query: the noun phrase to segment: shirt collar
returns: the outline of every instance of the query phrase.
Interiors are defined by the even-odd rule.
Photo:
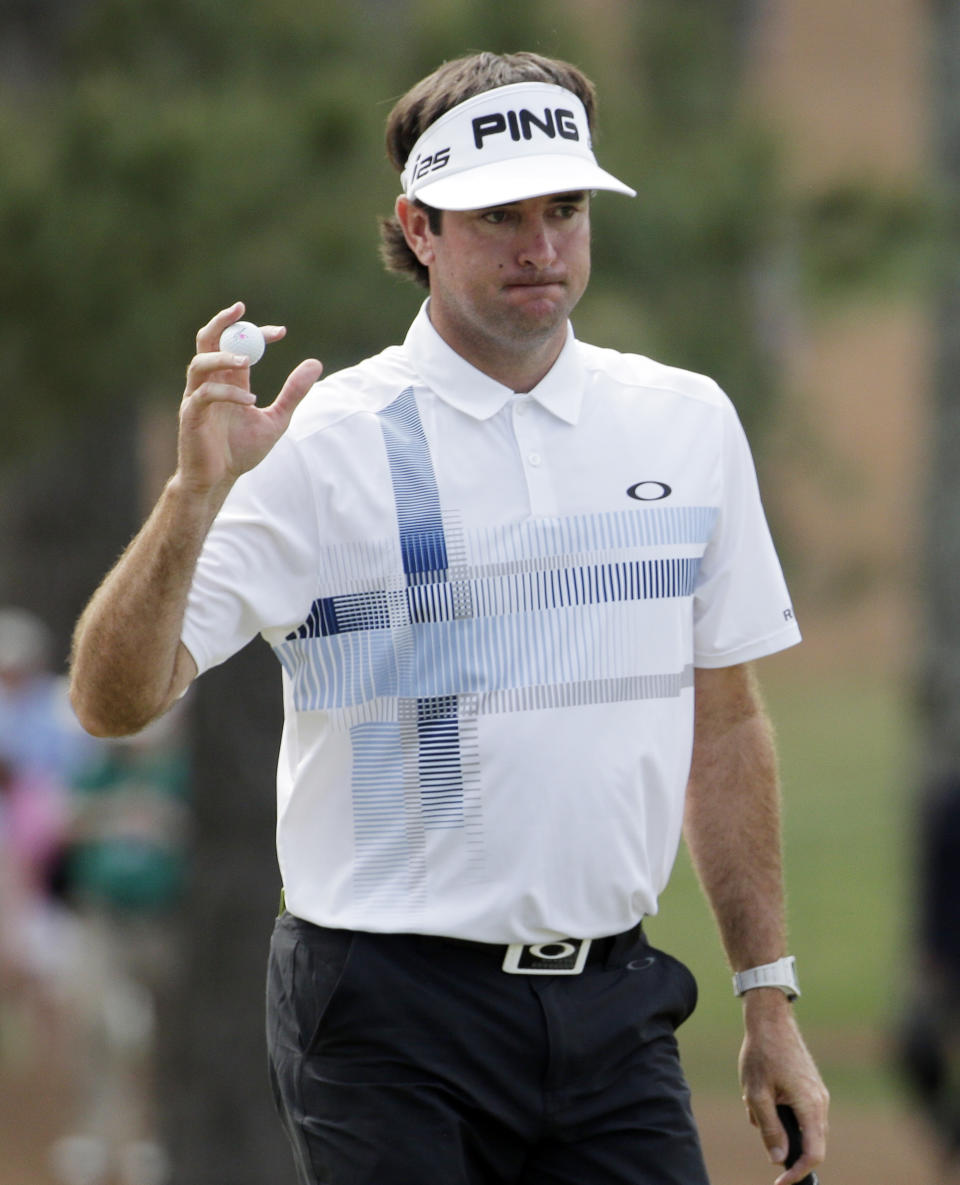
[[[416,371],[430,389],[451,406],[479,420],[490,419],[516,395],[512,390],[488,376],[468,362],[448,345],[435,330],[428,316],[429,301],[425,301],[406,336],[404,348]],[[583,400],[585,371],[572,328],[568,322],[566,342],[551,370],[528,395],[566,423],[574,424],[578,421]]]

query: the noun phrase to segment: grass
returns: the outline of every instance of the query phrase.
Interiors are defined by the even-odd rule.
[[[802,684],[778,678],[765,684],[769,708],[777,730],[784,788],[784,834],[791,953],[796,954],[803,998],[795,1005],[801,1026],[834,1097],[863,1102],[889,1099],[898,1089],[886,1055],[888,1037],[905,984],[904,972],[911,960],[904,956],[912,906],[911,869],[913,835],[909,789],[909,721],[902,691],[894,682],[848,678]],[[733,995],[717,933],[683,849],[657,918],[647,925],[652,940],[686,961],[701,984],[700,1006],[679,1036],[693,1089],[737,1090],[736,1059],[741,1033],[741,1010]]]

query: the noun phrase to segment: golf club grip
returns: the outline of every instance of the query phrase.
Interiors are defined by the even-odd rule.
[[[802,1133],[793,1108],[788,1105],[782,1104],[777,1106],[777,1112],[781,1122],[787,1133],[789,1141],[787,1157],[785,1161],[785,1168],[790,1168],[801,1157],[803,1149]],[[819,1180],[816,1172],[811,1172],[800,1181],[797,1185],[819,1185]]]

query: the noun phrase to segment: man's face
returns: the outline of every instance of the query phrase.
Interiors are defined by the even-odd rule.
[[[578,192],[526,199],[486,209],[443,212],[441,233],[434,235],[426,226],[416,249],[430,273],[430,317],[436,329],[453,348],[492,375],[510,368],[512,359],[560,350],[565,339],[567,319],[586,288],[590,271],[589,194]]]

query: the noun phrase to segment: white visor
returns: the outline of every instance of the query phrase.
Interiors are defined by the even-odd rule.
[[[593,153],[585,108],[577,96],[563,87],[539,82],[525,82],[497,88],[472,97],[444,114],[424,132],[412,149],[400,179],[405,195],[442,210],[480,209],[549,194],[606,189],[636,197],[635,191],[599,167]]]

